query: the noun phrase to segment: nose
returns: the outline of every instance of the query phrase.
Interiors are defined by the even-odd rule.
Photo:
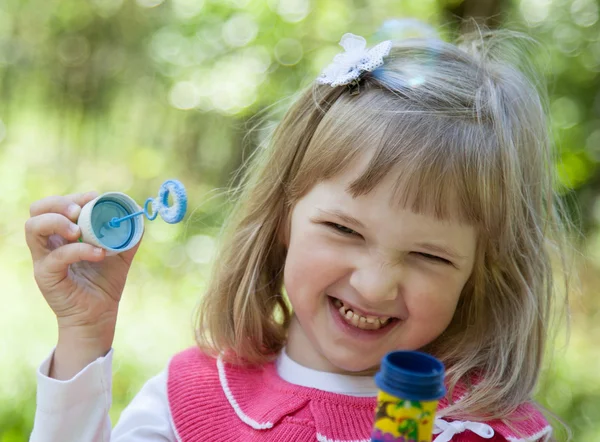
[[[375,305],[384,301],[392,301],[398,298],[400,283],[399,268],[381,259],[372,259],[367,262],[363,262],[362,265],[356,267],[350,277],[350,284],[360,295],[366,302],[371,303]]]

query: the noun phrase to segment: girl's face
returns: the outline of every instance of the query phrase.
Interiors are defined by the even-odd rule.
[[[291,213],[290,231],[286,235],[287,255],[284,272],[284,284],[294,311],[288,337],[287,354],[302,365],[322,371],[354,373],[376,369],[385,353],[394,350],[416,350],[433,341],[445,330],[453,317],[460,294],[473,269],[476,246],[476,233],[474,227],[454,221],[444,221],[390,205],[393,174],[389,174],[371,193],[354,198],[344,190],[357,177],[369,158],[364,158],[339,177],[319,183],[295,205]]]

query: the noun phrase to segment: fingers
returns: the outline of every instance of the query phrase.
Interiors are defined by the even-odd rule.
[[[79,228],[75,228],[72,224],[77,221],[83,205],[84,205],[99,195],[95,190],[90,192],[70,194],[65,196],[50,196],[39,200],[30,205],[30,217],[25,224],[26,240],[34,261],[41,259],[49,253],[48,244],[48,238],[50,235],[57,234],[68,240],[76,240],[80,234]]]
[[[70,199],[76,204],[82,207],[83,206],[88,202],[92,200],[98,196],[99,195],[97,191],[89,191],[89,192],[69,194],[69,195],[65,196]]]
[[[33,217],[46,213],[52,212],[61,214],[73,221],[76,221],[82,206],[99,195],[95,190],[90,192],[72,194],[64,196],[50,196],[39,200],[31,204],[30,209],[30,216]]]
[[[90,261],[95,262],[100,261],[105,258],[105,253],[103,249],[84,243],[77,242],[62,246],[51,252],[44,260],[40,262],[40,274],[43,274],[50,278],[54,283],[58,283],[67,276],[70,265],[80,261]]]
[[[34,261],[41,259],[49,253],[48,244],[48,236],[56,234],[70,241],[74,241],[78,239],[80,235],[80,229],[78,225],[72,222],[63,215],[56,213],[45,213],[28,219],[25,224],[25,229],[26,241],[32,255]]]

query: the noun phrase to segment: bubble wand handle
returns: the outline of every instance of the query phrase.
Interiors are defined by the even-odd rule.
[[[120,227],[121,222],[134,217],[137,216],[144,214],[146,212],[143,210],[138,212],[125,216],[121,218],[113,217],[109,222],[109,226],[115,228],[116,228]]]

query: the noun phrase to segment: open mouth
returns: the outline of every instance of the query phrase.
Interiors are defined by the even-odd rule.
[[[337,311],[343,321],[347,324],[363,330],[373,331],[386,329],[399,320],[397,318],[386,316],[369,316],[371,315],[364,316],[354,311],[351,306],[336,298],[328,296],[329,300]]]

